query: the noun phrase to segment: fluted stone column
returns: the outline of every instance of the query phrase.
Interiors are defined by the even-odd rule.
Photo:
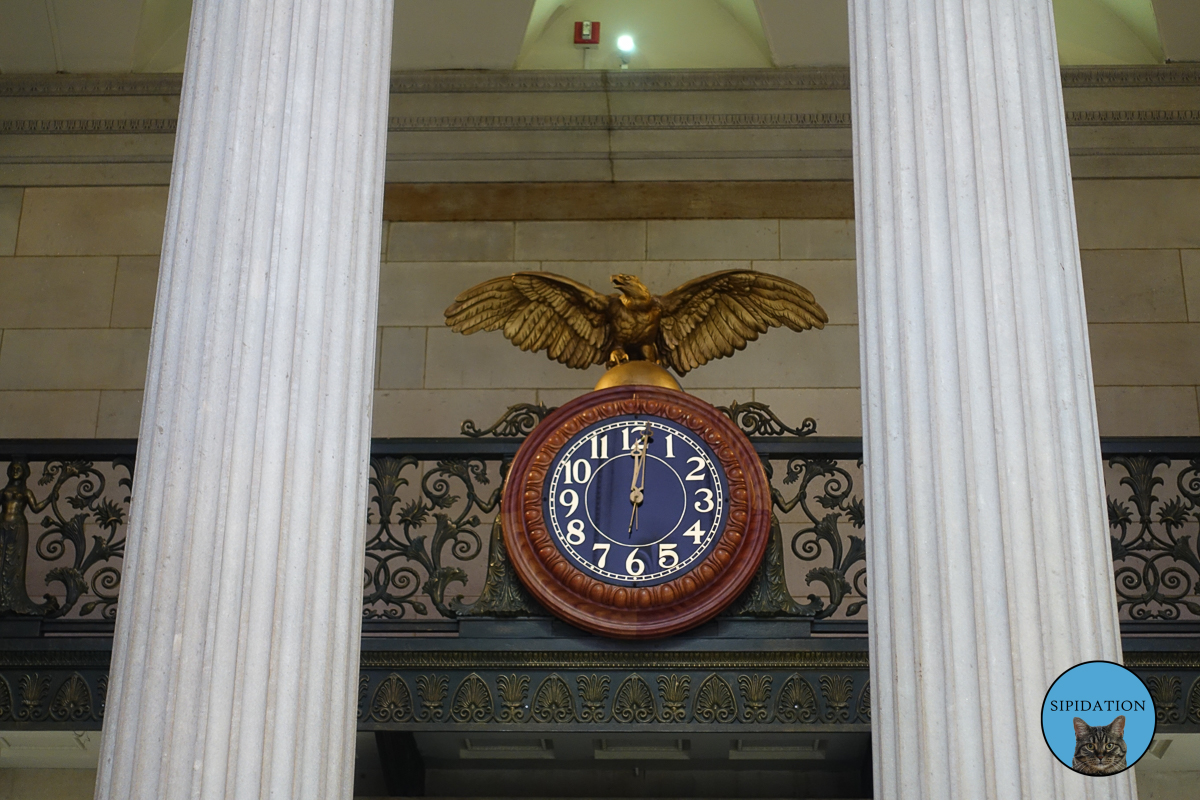
[[[1080,661],[1121,657],[1059,70],[1050,0],[850,0],[859,290],[867,509],[875,792],[883,800],[993,800],[1135,797],[1132,772],[1101,780],[1076,775],[1055,762],[1038,725],[1044,693],[1058,673]]]
[[[357,695],[363,541],[367,483],[392,4],[389,0],[195,0],[169,199],[96,798],[107,800],[197,798],[350,798]]]

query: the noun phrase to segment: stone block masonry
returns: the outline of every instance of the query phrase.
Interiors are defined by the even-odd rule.
[[[610,291],[608,276],[619,271],[639,274],[658,293],[716,269],[743,268],[780,274],[810,288],[832,317],[829,328],[800,335],[774,330],[729,361],[717,361],[686,376],[683,385],[703,396],[770,402],[788,419],[816,416],[821,434],[858,436],[857,309],[853,219],[751,218],[746,219],[518,220],[435,220],[383,222],[374,436],[456,435],[462,419],[491,420],[514,402],[554,402],[591,387],[596,378],[514,349],[499,333],[451,336],[440,314],[458,292],[485,279],[519,270],[546,270]],[[0,190],[0,411],[0,436],[133,437],[137,432],[166,196],[162,188],[112,186]],[[1200,180],[1077,180],[1085,288],[1101,433],[1112,436],[1200,436],[1196,364],[1200,362],[1200,254],[1187,210],[1200,195]],[[500,211],[458,186],[453,207],[433,208],[444,216],[464,207],[493,217]],[[1131,225],[1128,208],[1160,205],[1164,196],[1184,208]],[[844,214],[837,197],[805,214]],[[669,207],[667,190],[657,191],[646,211]],[[551,213],[548,207],[517,205],[521,213]],[[586,192],[562,195],[585,203]],[[557,208],[559,216],[585,211]]]

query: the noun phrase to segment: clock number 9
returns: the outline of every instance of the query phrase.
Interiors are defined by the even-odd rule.
[[[585,541],[584,528],[584,524],[582,520],[576,519],[568,521],[566,538],[569,544],[576,545],[580,545]]]
[[[570,516],[574,514],[578,507],[579,499],[577,494],[574,490],[566,489],[560,495],[559,502],[565,506],[571,506],[566,512],[566,516]]]
[[[711,512],[715,507],[713,500],[713,494],[712,490],[705,488],[696,490],[697,495],[704,494],[704,499],[694,503],[695,510],[701,513]]]

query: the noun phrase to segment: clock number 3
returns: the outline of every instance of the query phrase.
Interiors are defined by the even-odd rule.
[[[695,510],[701,513],[707,513],[712,511],[715,507],[713,500],[713,491],[706,488],[696,489],[696,495],[704,495],[703,500],[699,500],[694,503]]]

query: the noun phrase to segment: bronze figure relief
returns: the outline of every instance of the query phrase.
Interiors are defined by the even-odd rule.
[[[823,327],[829,317],[807,289],[784,278],[747,270],[730,270],[699,277],[661,296],[651,294],[639,278],[619,273],[610,279],[620,293],[605,296],[570,278],[543,272],[520,272],[485,282],[461,293],[445,312],[446,323],[458,333],[499,330],[522,350],[547,352],[548,357],[573,368],[582,369],[605,362],[610,368],[632,360],[668,366],[681,376],[713,359],[730,356],[773,326],[799,331]]]

